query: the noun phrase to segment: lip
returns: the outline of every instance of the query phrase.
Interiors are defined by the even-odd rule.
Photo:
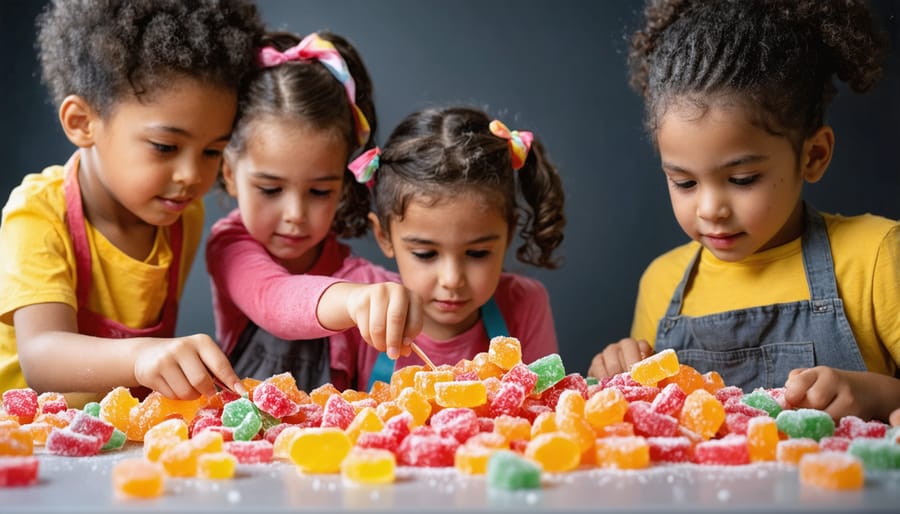
[[[438,308],[440,310],[444,312],[455,312],[463,308],[468,302],[467,300],[433,300],[433,302]]]
[[[181,212],[191,203],[192,199],[191,197],[181,197],[171,198],[161,197],[157,197],[159,201],[163,206],[167,210],[173,212]]]
[[[723,250],[733,247],[742,233],[734,233],[730,234],[724,233],[718,233],[714,234],[705,234],[700,237],[711,247],[716,249]]]
[[[287,242],[295,244],[304,241],[310,237],[306,235],[293,235],[287,234],[275,233],[274,237],[282,240]]]

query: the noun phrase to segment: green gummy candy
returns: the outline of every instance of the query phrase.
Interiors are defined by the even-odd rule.
[[[892,441],[896,441],[900,435],[900,425],[889,428],[885,434],[885,438]]]
[[[492,454],[488,461],[487,472],[487,483],[489,488],[507,490],[540,489],[541,468],[533,462],[526,459],[511,451],[505,450],[498,450]]]
[[[248,413],[252,412],[259,416],[257,407],[247,398],[240,398],[225,404],[222,414],[222,424],[227,427],[236,427],[244,421]]]
[[[101,447],[101,451],[106,451],[115,450],[119,449],[123,447],[127,439],[125,433],[120,430],[115,428],[112,434],[107,442]]]
[[[97,402],[90,402],[85,404],[82,410],[86,413],[94,417],[99,417],[100,409],[100,404]]]
[[[818,441],[824,437],[833,436],[835,428],[834,422],[830,415],[823,411],[812,409],[799,409],[795,410],[783,410],[775,418],[777,429],[792,438],[809,438]]]
[[[775,418],[783,409],[771,395],[764,390],[760,389],[757,389],[750,393],[743,395],[741,399],[741,402],[750,406],[767,412],[769,416]]]
[[[595,377],[589,376],[590,377],[586,377],[586,382],[588,386],[594,385],[598,385],[599,383],[599,379]]]
[[[233,435],[234,440],[245,441],[249,441],[253,439],[260,430],[262,426],[262,422],[261,417],[258,412],[251,412],[253,411],[247,413],[245,417],[239,425],[234,428]]]
[[[853,440],[847,450],[847,452],[859,458],[863,463],[866,470],[900,470],[900,445],[888,439],[862,438],[858,438]]]
[[[540,393],[551,387],[561,380],[565,377],[565,370],[561,358],[558,354],[554,353],[545,356],[534,361],[527,367],[539,376],[533,390],[534,393]]]
[[[264,411],[260,410],[259,413],[261,421],[261,426],[263,430],[268,430],[268,429],[280,424],[281,420],[269,414]]]

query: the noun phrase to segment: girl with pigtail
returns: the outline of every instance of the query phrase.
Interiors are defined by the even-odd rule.
[[[371,79],[356,49],[346,39],[331,33],[314,33],[302,39],[290,33],[269,33],[257,53],[258,69],[240,96],[240,116],[225,152],[220,180],[229,195],[237,199],[238,207],[212,226],[206,249],[207,268],[211,278],[218,341],[240,376],[261,379],[289,371],[300,388],[307,391],[329,382],[341,390],[355,385],[354,351],[342,345],[347,339],[329,337],[353,327],[361,343],[393,358],[410,353],[410,340],[421,331],[421,307],[417,296],[396,282],[380,283],[383,272],[364,259],[351,254],[350,248],[336,238],[361,236],[368,230],[369,190],[351,171],[353,158],[372,146],[376,122]]]
[[[835,131],[826,124],[825,109],[835,95],[834,78],[844,81],[857,93],[871,89],[880,75],[887,40],[876,29],[863,1],[732,0],[698,1],[652,0],[645,10],[646,26],[633,35],[630,54],[631,84],[645,100],[647,129],[659,153],[675,217],[692,241],[655,259],[641,277],[631,336],[607,347],[595,357],[589,373],[600,378],[620,372],[655,350],[675,349],[680,361],[702,372],[719,371],[726,383],[746,390],[783,387],[784,399],[790,405],[824,410],[836,418],[848,415],[886,420],[900,404],[900,380],[896,379],[900,357],[900,222],[870,214],[846,216],[821,213],[803,199],[803,185],[821,180],[835,150]]]
[[[518,226],[522,243],[515,253],[521,262],[550,269],[558,266],[554,254],[562,242],[565,223],[563,187],[558,172],[546,157],[543,146],[530,132],[510,131],[502,122],[490,119],[483,111],[462,107],[425,110],[411,114],[396,127],[379,156],[379,150],[368,151],[369,165],[362,168],[371,171],[375,209],[369,216],[377,242],[385,255],[396,260],[401,282],[423,300],[423,329],[416,342],[435,364],[454,364],[488,350],[490,338],[500,335],[517,337],[521,343],[524,363],[559,351],[547,291],[539,281],[503,271],[504,258]],[[372,384],[376,379],[388,382],[393,365],[362,344],[360,357],[361,383]],[[396,367],[421,363],[413,356],[398,359]]]

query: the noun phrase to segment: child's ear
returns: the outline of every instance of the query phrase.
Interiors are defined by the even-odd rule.
[[[95,141],[95,124],[101,119],[99,115],[84,98],[77,95],[69,95],[62,102],[59,109],[59,117],[61,125],[68,139],[75,145],[83,148],[92,146]]]
[[[395,258],[394,250],[390,238],[381,225],[379,220],[375,213],[369,212],[368,216],[376,241],[385,256],[389,258]]]
[[[804,141],[801,155],[800,164],[802,175],[807,182],[814,183],[820,180],[824,174],[828,166],[833,155],[834,145],[834,132],[830,126],[825,125],[820,128],[811,136]]]
[[[226,191],[230,196],[235,197],[237,196],[237,192],[235,184],[234,171],[227,158],[223,158],[221,167],[223,182],[224,182]]]

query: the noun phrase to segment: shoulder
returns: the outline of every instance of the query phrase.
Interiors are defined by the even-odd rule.
[[[853,216],[844,216],[837,214],[823,214],[833,251],[869,252],[882,245],[887,238],[897,238],[900,231],[900,221],[894,220],[880,216],[869,214]]]
[[[641,279],[641,285],[656,285],[662,283],[671,281],[673,277],[676,282],[682,277],[688,265],[697,252],[700,247],[699,243],[692,241],[677,247],[655,258],[648,266],[643,273]]]
[[[235,208],[227,214],[213,223],[210,229],[210,238],[216,237],[222,234],[236,231],[241,232],[246,232],[246,229],[241,218],[239,209]]]
[[[3,210],[4,222],[7,217],[21,212],[40,213],[62,219],[65,214],[65,197],[63,187],[64,169],[60,166],[51,166],[41,172],[26,175],[20,184],[13,189]]]

